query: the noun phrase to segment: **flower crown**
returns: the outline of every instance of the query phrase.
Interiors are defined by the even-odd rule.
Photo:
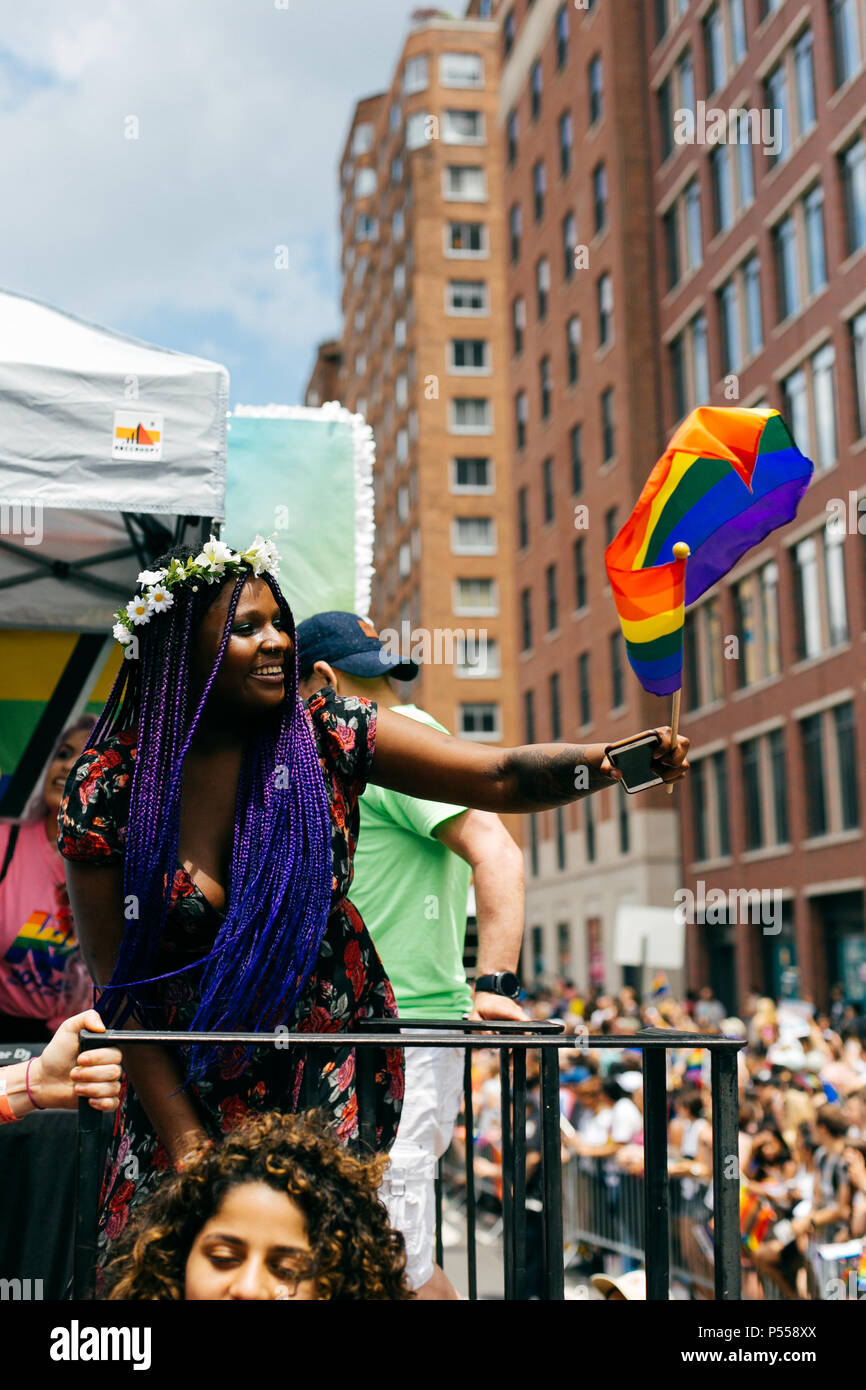
[[[115,639],[126,646],[134,634],[134,629],[150,622],[154,614],[165,612],[174,604],[173,591],[183,584],[192,582],[192,590],[196,593],[199,581],[210,584],[247,569],[257,577],[266,572],[277,579],[279,572],[280,557],[274,542],[258,535],[246,550],[236,553],[227,544],[211,535],[199,554],[184,561],[173,558],[166,569],[144,570],[138,576],[139,591],[125,607],[115,611],[116,621],[112,629]]]

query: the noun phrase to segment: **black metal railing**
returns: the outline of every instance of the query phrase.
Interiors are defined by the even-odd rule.
[[[644,1229],[647,1300],[668,1300],[670,1276],[670,1216],[667,1141],[666,1051],[705,1048],[710,1051],[713,1128],[713,1226],[715,1298],[729,1300],[740,1298],[737,1054],[746,1040],[650,1028],[628,1036],[567,1035],[557,1022],[470,1022],[450,1020],[368,1020],[350,1034],[132,1031],[81,1032],[81,1048],[160,1043],[168,1045],[221,1046],[236,1044],[275,1045],[297,1059],[298,1050],[343,1047],[356,1048],[359,1145],[375,1149],[375,1047],[464,1048],[465,1171],[468,1298],[477,1299],[476,1208],[473,1136],[474,1128],[471,1063],[473,1048],[500,1053],[504,1299],[521,1301],[527,1294],[526,1157],[527,1052],[539,1053],[540,1188],[542,1209],[543,1297],[551,1302],[564,1300],[563,1197],[560,1122],[559,1050],[629,1049],[643,1053]],[[79,1105],[79,1138],[73,1288],[75,1299],[92,1298],[95,1274],[98,1191],[106,1152],[102,1116],[82,1100]],[[437,1260],[442,1259],[441,1184],[437,1194]]]

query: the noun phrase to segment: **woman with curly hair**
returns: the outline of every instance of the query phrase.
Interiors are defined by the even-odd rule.
[[[399,792],[494,811],[524,811],[565,804],[619,779],[600,744],[578,749],[562,744],[507,750],[469,743],[421,726],[359,697],[341,697],[329,687],[300,702],[293,616],[277,582],[278,558],[272,544],[260,538],[239,554],[212,537],[200,553],[178,546],[139,576],[140,591],[119,614],[115,632],[126,658],[88,747],[69,775],[60,811],[58,839],[81,945],[101,993],[100,1012],[117,1026],[211,1032],[315,1031],[346,1035],[358,1020],[395,1016],[393,992],[362,920],[349,899],[360,795],[368,781]],[[133,1205],[156,1187],[162,1174],[205,1140],[230,1131],[250,1113],[323,1109],[343,1142],[358,1135],[354,1047],[335,1041],[334,1048],[312,1050],[312,1061],[265,1046],[233,1047],[138,1045],[124,1050],[128,1083],[116,1119],[100,1201],[99,1260],[125,1228]],[[375,1055],[376,1147],[387,1151],[396,1133],[404,1089],[400,1049],[387,1047]],[[665,781],[683,776],[687,740],[674,743],[667,729],[658,756]]]
[[[377,1192],[386,1158],[359,1159],[337,1144],[312,1115],[285,1116],[273,1113],[248,1120],[214,1147],[202,1149],[140,1206],[135,1220],[122,1237],[107,1271],[110,1300],[285,1300],[394,1301],[412,1298],[406,1281],[403,1236],[392,1230]]]

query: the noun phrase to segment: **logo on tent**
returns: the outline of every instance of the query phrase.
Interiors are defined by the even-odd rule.
[[[114,412],[114,430],[112,446],[112,458],[146,457],[157,459],[161,458],[163,427],[163,418],[161,414],[147,414],[141,415],[131,410],[119,410]]]

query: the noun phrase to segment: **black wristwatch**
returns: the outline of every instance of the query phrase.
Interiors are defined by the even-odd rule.
[[[516,1000],[520,993],[520,983],[517,975],[509,971],[503,971],[477,977],[475,981],[475,993],[488,993],[495,994]]]

